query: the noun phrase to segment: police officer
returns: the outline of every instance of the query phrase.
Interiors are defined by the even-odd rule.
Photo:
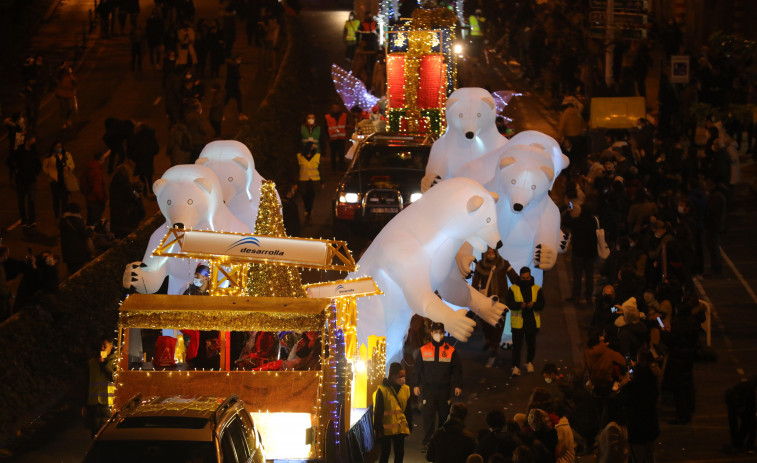
[[[452,391],[457,398],[462,394],[462,365],[455,348],[444,341],[445,330],[443,323],[432,323],[430,329],[432,341],[421,347],[415,354],[415,359],[411,382],[414,386],[413,393],[422,398],[422,413],[424,426],[423,453],[427,448],[430,440],[435,430],[445,422],[449,413]],[[438,424],[435,420],[438,414]]]

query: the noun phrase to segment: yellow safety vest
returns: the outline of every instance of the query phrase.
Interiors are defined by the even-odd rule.
[[[356,19],[351,20],[347,20],[345,24],[345,42],[357,42],[357,32],[360,26],[360,21]]]
[[[111,407],[114,405],[114,400],[115,384],[109,380],[101,371],[99,362],[93,359],[89,360],[89,374],[90,378],[89,387],[88,405],[107,405]]]
[[[410,434],[409,426],[405,415],[405,411],[410,395],[410,390],[407,385],[403,385],[397,393],[389,386],[380,385],[374,395],[374,408],[377,394],[381,393],[383,397],[384,412],[382,418],[383,430],[385,436],[391,435]]]
[[[319,166],[320,162],[320,154],[317,153],[309,160],[298,152],[297,156],[300,169],[299,172],[299,181],[306,181],[311,180],[316,181],[320,180]]]
[[[483,36],[482,29],[481,31],[481,26],[478,19],[475,15],[471,15],[469,18],[471,36]]]
[[[523,319],[521,310],[511,310],[510,312],[511,318],[511,328],[516,329],[523,329]],[[524,301],[520,287],[516,285],[511,285],[510,289],[513,293],[515,302],[523,303]],[[532,301],[535,302],[537,298],[540,287],[534,284],[532,287]],[[540,316],[539,312],[534,311],[534,315],[537,329],[540,328]]]

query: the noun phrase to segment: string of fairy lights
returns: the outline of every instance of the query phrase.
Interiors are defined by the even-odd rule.
[[[142,307],[137,310],[120,310],[118,337],[119,353],[118,368],[114,376],[117,399],[119,389],[128,390],[124,387],[125,375],[129,381],[178,381],[176,390],[181,390],[198,376],[206,378],[221,376],[233,381],[237,378],[281,378],[282,384],[291,384],[293,377],[317,376],[317,392],[311,415],[316,421],[313,428],[316,445],[310,445],[311,458],[324,458],[327,436],[334,444],[339,444],[345,423],[349,423],[349,408],[355,363],[359,361],[357,345],[357,307],[355,297],[336,297],[320,312],[310,314],[293,311],[218,310],[211,304],[201,310],[165,310]],[[226,371],[198,369],[187,371],[130,369],[128,363],[127,341],[130,328],[162,329],[167,327],[200,330],[245,331],[255,330],[277,332],[293,330],[298,331],[321,331],[320,369],[315,371]],[[291,265],[282,265],[269,262],[244,264],[218,259],[214,266],[234,280],[229,288],[215,288],[210,296],[243,295],[253,297],[307,298],[298,268]],[[261,187],[261,199],[254,234],[278,237],[287,237],[274,183],[266,180]],[[367,391],[373,391],[383,379],[386,359],[385,337],[374,340],[367,366]],[[257,413],[277,413],[259,409]],[[119,401],[131,398],[123,396]],[[246,283],[240,288],[239,282]]]
[[[421,128],[419,122],[423,121],[428,131],[440,133],[446,124],[444,109],[447,95],[455,90],[457,78],[457,67],[453,50],[453,42],[457,20],[455,13],[447,8],[424,9],[420,8],[413,12],[412,20],[387,32],[386,50],[387,54],[387,92],[390,96],[387,109],[390,130],[413,133],[419,132]],[[431,57],[440,57],[440,80],[436,86],[438,93],[434,107],[420,107],[418,99],[418,93],[422,83],[421,79],[423,63],[426,59],[426,66],[432,66],[434,62]],[[402,89],[393,88],[397,81],[391,77],[396,73],[402,73]],[[390,97],[402,94],[402,105]],[[393,60],[393,56],[405,58],[401,60]],[[429,83],[424,81],[424,87],[428,88]],[[402,61],[402,67],[395,64]],[[428,72],[432,73],[433,69],[429,67]]]

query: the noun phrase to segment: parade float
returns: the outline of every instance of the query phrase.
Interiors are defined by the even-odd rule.
[[[386,340],[374,336],[358,349],[356,333],[356,302],[358,298],[381,294],[371,277],[303,285],[298,268],[345,271],[356,271],[356,265],[345,242],[288,237],[284,229],[279,204],[273,183],[265,180],[262,185],[255,234],[185,229],[179,224],[171,226],[151,254],[159,259],[201,261],[210,267],[209,296],[151,294],[132,294],[123,301],[119,311],[118,342],[118,368],[115,379],[115,408],[119,409],[133,397],[227,395],[235,394],[247,404],[259,429],[269,459],[303,460],[312,459],[333,461],[345,448],[347,439],[364,451],[372,447],[371,393],[384,377]],[[235,359],[233,341],[236,335],[265,333],[278,340],[283,333],[303,333],[302,339],[310,339],[315,352],[310,363],[289,368],[282,358],[243,366]],[[190,332],[211,333],[219,361],[210,369],[193,367],[182,339]],[[144,342],[150,330],[157,330],[160,334],[156,349]]]

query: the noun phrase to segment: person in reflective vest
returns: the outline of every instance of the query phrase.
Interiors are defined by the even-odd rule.
[[[361,23],[355,16],[355,12],[350,12],[348,19],[345,23],[343,31],[343,36],[346,46],[346,58],[349,62],[353,59],[358,40],[358,32]]]
[[[414,394],[422,399],[422,412],[424,427],[423,449],[424,453],[434,431],[446,421],[449,411],[452,392],[457,397],[461,396],[463,372],[462,364],[454,347],[444,341],[445,330],[443,323],[432,323],[430,329],[432,341],[422,346],[415,354],[415,359],[411,382]]]
[[[384,379],[374,394],[374,430],[381,446],[379,463],[388,463],[389,457],[392,447],[394,448],[394,463],[402,463],[404,456],[404,442],[412,427],[412,414],[407,405],[410,397],[410,390],[406,383],[406,374],[400,363],[394,362],[389,365],[388,377]]]
[[[87,406],[82,408],[82,413],[86,420],[93,437],[108,420],[111,416],[114,402],[114,392],[115,388],[113,375],[116,369],[116,355],[113,351],[113,343],[111,339],[104,337],[99,340],[97,354],[89,359],[89,380]]]
[[[512,376],[520,375],[520,368],[521,349],[525,338],[527,346],[526,367],[528,373],[534,373],[533,361],[535,354],[535,339],[541,325],[540,314],[545,306],[545,300],[541,288],[535,284],[528,267],[521,267],[519,274],[519,280],[509,288],[506,298],[506,304],[510,310],[513,346],[513,361]]]
[[[481,9],[476,9],[474,14],[469,17],[471,47],[472,51],[472,56],[479,57],[483,48],[484,40],[484,29],[486,20]]]
[[[297,158],[299,166],[299,189],[302,193],[305,212],[305,218],[306,222],[310,222],[314,199],[318,186],[321,185],[320,168],[320,153],[317,152],[315,144],[311,142],[306,142],[302,153],[297,153]]]
[[[341,105],[337,104],[333,104],[330,113],[326,114],[325,118],[327,123],[327,128],[329,140],[331,167],[332,171],[344,170],[344,160],[346,137],[347,112],[343,110]]]

